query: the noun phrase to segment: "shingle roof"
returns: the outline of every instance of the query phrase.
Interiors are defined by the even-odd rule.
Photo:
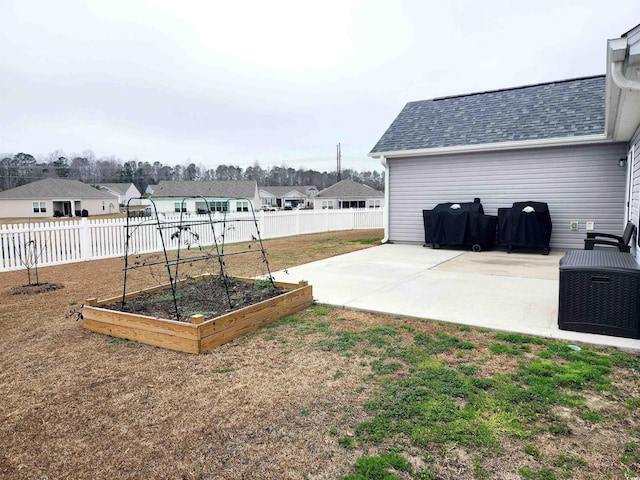
[[[486,92],[407,103],[403,109],[374,147],[370,153],[459,146],[600,134],[604,134],[605,122],[605,76],[603,75]]]
[[[281,197],[293,191],[296,191],[303,194],[306,194],[306,191],[310,188],[316,188],[315,186],[308,185],[304,186],[262,186],[258,188],[277,197]]]
[[[339,182],[325,189],[318,193],[317,197],[326,198],[371,198],[384,197],[384,193],[366,185],[347,179]]]
[[[197,196],[223,198],[255,198],[257,186],[257,181],[161,181],[153,189],[152,198],[163,197],[180,197]]]
[[[104,187],[108,189],[123,195],[126,194],[132,183],[100,183],[99,186]]]
[[[85,199],[108,199],[113,200],[113,195],[92,187],[77,180],[71,180],[51,178],[41,180],[0,192],[0,199],[66,199],[70,198]]]

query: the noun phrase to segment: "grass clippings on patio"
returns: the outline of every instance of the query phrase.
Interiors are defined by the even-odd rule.
[[[121,287],[121,259],[42,268],[42,279],[63,284],[65,289],[33,296],[13,296],[10,289],[23,283],[24,272],[1,273],[0,362],[0,478],[33,478],[338,479],[396,478],[403,479],[599,479],[640,476],[640,357],[610,349],[587,347],[575,352],[564,343],[421,320],[315,306],[197,357],[87,332],[75,318],[65,315],[85,298],[118,295]],[[370,246],[366,240],[380,233],[354,231],[265,241],[274,271],[297,263]]]

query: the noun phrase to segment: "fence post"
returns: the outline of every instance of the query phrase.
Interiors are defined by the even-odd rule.
[[[264,239],[268,237],[266,237],[265,226],[265,211],[261,209],[259,215],[259,224],[258,222],[259,228],[259,232],[260,238]]]
[[[299,235],[300,233],[300,210],[298,209],[296,209],[295,222],[295,229],[296,235]]]
[[[81,253],[81,260],[89,260],[92,258],[91,235],[88,219],[84,217],[80,219],[79,228],[79,233]]]

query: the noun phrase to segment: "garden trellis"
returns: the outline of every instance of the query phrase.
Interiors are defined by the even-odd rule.
[[[206,198],[199,196],[193,197],[182,197],[181,203],[183,206],[188,198],[201,199],[207,206],[206,214],[193,218],[181,213],[176,220],[165,221],[159,217],[155,203],[151,201],[154,213],[149,219],[142,222],[132,222],[128,204],[127,214],[122,301],[123,308],[127,298],[127,281],[130,272],[138,270],[149,271],[159,284],[168,285],[171,291],[176,319],[180,318],[177,289],[178,284],[195,277],[217,273],[218,283],[223,287],[230,310],[233,306],[229,289],[228,273],[225,258],[229,256],[258,257],[256,261],[262,266],[258,276],[274,286],[266,252],[261,237],[258,221],[253,210],[246,216],[232,218],[225,212],[212,212]],[[150,226],[156,232],[156,242],[163,246],[160,258],[141,255],[137,250],[136,236]],[[246,248],[225,253],[225,245],[228,232],[234,232],[237,228],[249,232],[250,242]],[[161,272],[166,271],[166,281],[162,282],[162,275],[158,275],[154,268],[158,266]],[[209,282],[208,287],[215,287],[215,282]]]

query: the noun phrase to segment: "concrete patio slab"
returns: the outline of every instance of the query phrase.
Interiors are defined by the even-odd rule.
[[[564,252],[555,252],[548,256],[495,251],[474,253],[460,250],[431,249],[415,245],[387,244],[303,265],[274,273],[274,279],[287,282],[306,280],[313,286],[314,297],[317,302],[340,307],[414,317],[565,340],[569,342],[612,346],[640,352],[640,340],[630,339],[560,330],[557,325],[558,303],[558,263]]]

